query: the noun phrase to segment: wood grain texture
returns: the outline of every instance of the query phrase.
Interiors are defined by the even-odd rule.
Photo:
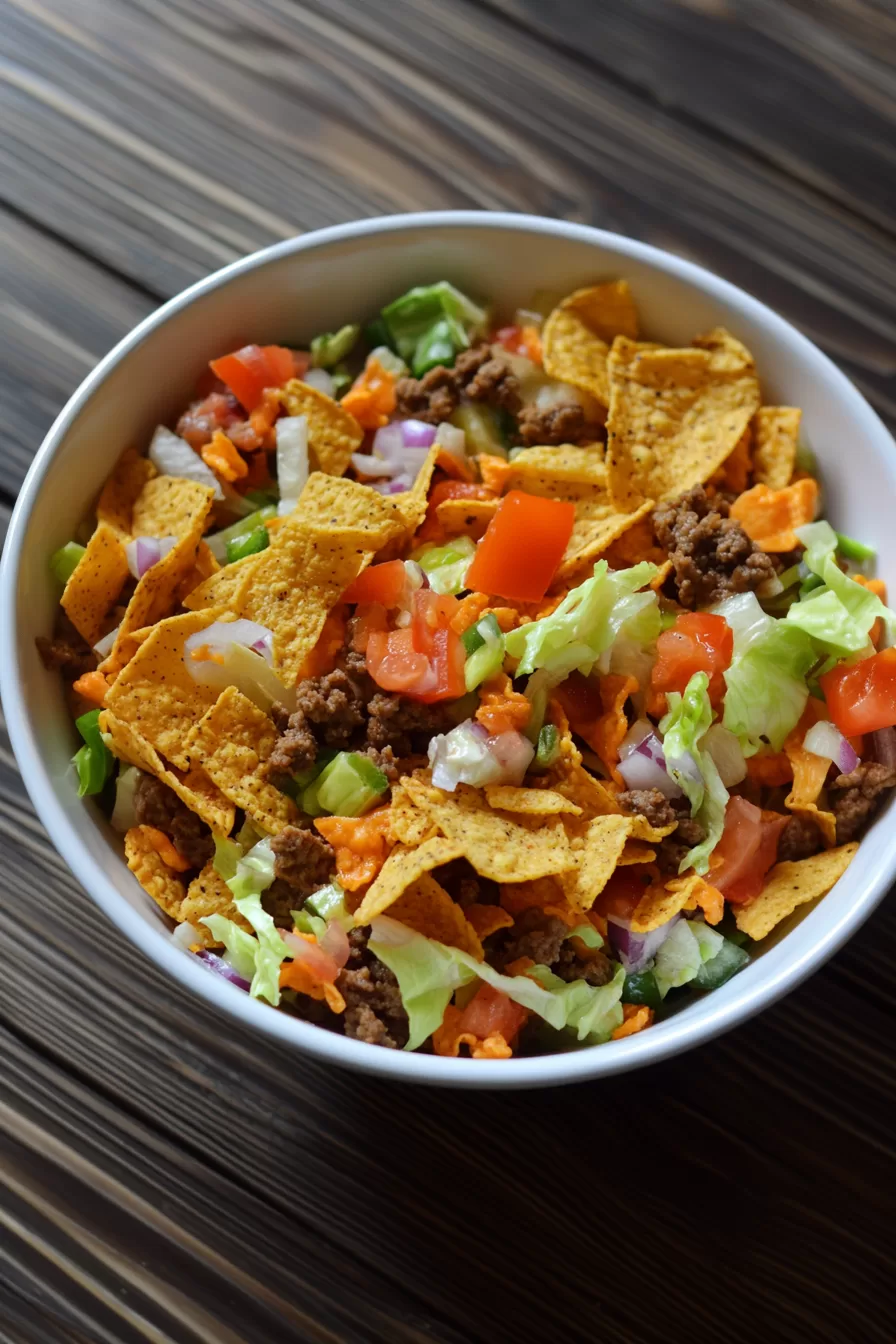
[[[660,1344],[681,1336],[700,1344],[889,1344],[894,1335],[893,989],[896,913],[885,906],[829,966],[781,1004],[730,1036],[649,1071],[557,1092],[491,1096],[399,1087],[325,1069],[244,1031],[172,985],[114,930],[75,883],[33,815],[2,730],[0,737],[0,1344],[423,1344],[495,1344],[544,1339]],[[884,6],[817,0],[778,5],[705,0],[538,6],[522,0],[78,0],[0,0],[0,538],[28,459],[60,404],[95,359],[160,299],[236,255],[301,229],[386,210],[469,205],[567,215],[619,228],[705,262],[765,298],[818,338],[896,420],[894,255],[886,171],[871,176],[865,203],[853,200],[859,165],[886,164],[884,77],[894,51]],[[755,84],[767,73],[787,123],[776,151]],[[873,132],[844,176],[850,117]],[[804,127],[822,104],[838,127],[828,138]],[[724,80],[715,65],[735,50],[744,65]],[[781,61],[802,101],[779,92]],[[682,43],[694,42],[703,64],[688,66]]]

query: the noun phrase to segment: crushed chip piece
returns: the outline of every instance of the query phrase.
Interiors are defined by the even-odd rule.
[[[738,929],[754,940],[761,940],[797,908],[826,894],[842,876],[858,849],[858,842],[853,842],[798,861],[783,861],[772,868],[762,892],[749,903],[735,907],[735,916]]]
[[[184,745],[189,732],[217,698],[217,692],[211,687],[200,685],[190,675],[184,662],[184,643],[189,636],[208,627],[217,618],[215,611],[202,611],[169,618],[158,623],[136,650],[127,665],[117,677],[106,696],[106,707],[138,731],[160,754],[185,771],[191,765]]]
[[[166,865],[150,840],[149,833],[153,828],[140,825],[129,829],[125,834],[124,845],[127,864],[144,890],[169,917],[180,921],[180,911],[186,895],[186,888],[177,873]]]
[[[638,334],[637,312],[627,282],[620,280],[577,290],[561,302],[548,317],[542,332],[543,361],[545,370],[550,376],[582,389],[604,406],[609,404],[607,362],[610,346],[614,338],[621,335],[636,339]]]
[[[485,794],[490,807],[508,812],[535,815],[548,815],[560,813],[581,814],[582,809],[561,794],[550,789],[527,788],[504,785],[486,785]]]
[[[402,892],[389,909],[389,915],[424,936],[446,945],[456,947],[481,961],[484,955],[479,936],[462,909],[428,871]]]
[[[632,511],[645,499],[668,500],[708,480],[734,450],[759,404],[759,386],[750,352],[721,327],[696,339],[692,348],[673,349],[616,338],[608,362],[611,391],[607,454],[609,491],[619,511]]]
[[[128,449],[120,457],[113,472],[106,482],[98,500],[96,511],[98,523],[105,523],[114,530],[124,543],[136,534],[132,530],[134,506],[146,484],[157,476],[156,468],[148,458],[140,456],[134,449]]]
[[[355,914],[355,922],[359,925],[369,923],[372,919],[388,910],[397,900],[425,874],[462,856],[463,850],[459,843],[441,836],[434,836],[413,847],[398,846],[391,852]]]
[[[485,940],[494,933],[504,928],[512,927],[514,920],[512,914],[500,905],[488,905],[476,903],[465,908],[464,913],[468,922],[473,928],[481,941]]]
[[[336,477],[342,476],[349,464],[352,453],[357,451],[363,439],[363,429],[354,418],[336,401],[319,390],[297,379],[292,379],[282,390],[280,398],[289,416],[306,416],[308,423],[308,437],[309,451],[316,466],[320,471]]]
[[[588,739],[618,788],[625,789],[625,781],[618,769],[620,747],[629,730],[625,707],[629,697],[638,692],[638,682],[634,677],[615,674],[601,676],[599,684],[602,712],[595,722],[593,732]]]
[[[471,1032],[462,1030],[464,1014],[454,1004],[449,1004],[446,1008],[443,1020],[432,1036],[432,1043],[435,1054],[444,1057],[458,1058],[461,1046],[465,1046],[469,1049],[471,1059],[506,1059],[512,1057],[513,1050],[501,1032],[495,1032],[482,1039]]]
[[[450,537],[466,535],[478,540],[484,535],[500,504],[500,499],[467,499],[457,498],[443,500],[436,508],[436,516],[439,523]]]
[[[755,481],[775,490],[782,489],[790,483],[795,467],[802,412],[799,408],[784,406],[763,406],[757,410],[752,423],[754,440],[753,464]]]
[[[795,529],[814,521],[818,500],[818,483],[814,478],[805,477],[782,489],[774,490],[760,483],[739,496],[731,506],[730,516],[738,521],[752,541],[765,552],[790,552],[800,545]]]
[[[178,917],[180,921],[196,924],[204,917],[217,914],[229,919],[248,932],[253,932],[252,926],[236,908],[231,891],[224,880],[215,868],[213,861],[209,861],[198,875],[190,883]]]
[[[235,611],[234,599],[237,591],[248,570],[257,563],[262,553],[255,553],[223,566],[200,583],[185,596],[182,603],[188,610],[195,611],[209,609]]]
[[[168,767],[152,745],[135,726],[120,719],[107,709],[101,719],[102,730],[110,736],[113,754],[158,778],[174,791],[189,808],[206,822],[213,831],[225,836],[230,834],[235,820],[235,808],[200,767],[182,773]]]
[[[575,868],[560,876],[560,885],[569,903],[581,911],[589,910],[615,870],[619,858],[632,831],[632,817],[620,816],[595,817],[586,823],[582,834],[575,837],[572,846]]]
[[[370,487],[344,477],[328,475],[323,472],[313,472],[309,477],[299,498],[294,515],[322,530],[339,531],[355,531],[362,535],[369,549],[375,552],[392,540],[407,534],[407,522],[398,496],[385,496]]]
[[[560,919],[571,928],[582,922],[582,913],[568,903],[557,877],[548,877],[525,882],[500,884],[500,904],[514,919],[533,907],[547,914]]]
[[[784,743],[784,752],[792,770],[793,784],[784,804],[790,811],[815,823],[823,836],[827,847],[832,849],[836,843],[836,819],[832,812],[818,808],[818,800],[825,786],[831,761],[805,750],[802,739],[812,726],[826,717],[823,703],[810,696],[800,720]]]
[[[187,752],[194,764],[201,765],[224,795],[244,811],[267,834],[276,834],[297,818],[297,811],[293,801],[273,786],[266,778],[266,763],[274,749],[279,735],[272,721],[244,695],[233,687],[227,687],[193,730],[186,744]]]
[[[411,799],[401,780],[392,786],[390,820],[392,834],[395,839],[407,845],[417,845],[436,834],[438,829],[428,812],[419,810]]]
[[[618,1040],[637,1033],[651,1025],[654,1018],[654,1011],[646,1005],[636,1005],[627,1003],[622,1005],[623,1011],[623,1022],[611,1032],[612,1040]]]
[[[129,567],[123,544],[117,530],[107,522],[100,522],[91,537],[83,555],[67,582],[60,601],[69,619],[88,644],[95,645],[103,634],[108,613],[120,594],[129,575]]]
[[[655,851],[642,841],[629,839],[626,844],[617,862],[619,867],[641,864],[652,863],[656,857]]]

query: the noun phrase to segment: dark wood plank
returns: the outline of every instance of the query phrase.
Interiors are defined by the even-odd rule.
[[[153,308],[154,302],[116,279],[103,268],[0,207],[0,404],[2,408],[3,439],[0,454],[0,492],[13,499],[37,447],[67,397],[107,350]]]
[[[892,233],[896,208],[896,186],[890,156],[896,71],[896,25],[891,7],[824,0],[735,0],[731,3],[696,3],[692,0],[603,0],[596,5],[583,0],[555,0],[548,6],[536,0],[486,0],[487,6],[632,87],[660,108],[681,112],[714,133],[750,150]]]
[[[771,302],[823,344],[892,418],[896,296],[893,241],[887,233],[700,127],[646,104],[642,97],[492,14],[459,1],[446,9],[428,0],[309,0],[305,3],[229,0],[91,0],[73,26],[64,0],[2,0],[6,65],[0,68],[0,108],[6,133],[0,149],[0,170],[7,198],[145,286],[166,293],[237,253],[303,227],[392,208],[465,205],[532,210],[594,221],[695,257]],[[65,168],[78,147],[79,172]]]

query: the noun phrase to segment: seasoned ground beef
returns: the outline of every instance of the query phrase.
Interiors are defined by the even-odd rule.
[[[315,891],[329,882],[335,869],[335,858],[333,849],[316,831],[296,826],[288,826],[271,839],[271,848],[275,856],[274,877],[290,887],[293,909]]]
[[[831,809],[836,819],[836,840],[838,845],[854,840],[883,804],[886,793],[896,785],[896,771],[887,766],[874,762],[861,763],[851,774],[837,776],[831,787]]]
[[[448,420],[459,404],[462,396],[502,408],[514,414],[520,407],[519,386],[507,360],[500,355],[494,356],[489,347],[484,344],[460,353],[452,369],[440,365],[428,371],[421,379],[403,378],[396,383],[397,410],[400,416],[415,418],[433,424]]]
[[[587,957],[579,955],[570,941],[563,944],[557,958],[551,966],[553,973],[567,982],[582,979],[592,986],[599,987],[608,983],[613,978],[614,970],[610,960],[602,950],[589,950]]]
[[[368,704],[367,745],[380,749],[391,747],[396,757],[405,757],[425,750],[432,736],[447,730],[452,724],[444,705],[423,703],[398,695],[378,692],[373,695]]]
[[[134,804],[137,823],[154,827],[167,835],[183,858],[194,868],[201,869],[214,855],[214,843],[210,828],[200,817],[190,810],[168,786],[152,775],[142,772],[134,794]]]
[[[368,947],[369,929],[357,928],[349,931],[350,959],[337,977],[336,986],[345,999],[344,1030],[346,1036],[391,1048],[402,1048],[408,1040],[408,1021],[396,979],[391,971],[371,954]]]
[[[584,442],[591,442],[599,435],[598,427],[586,420],[583,408],[578,403],[541,410],[535,404],[523,407],[518,418],[518,438],[524,446],[573,444],[577,445]]]
[[[296,695],[296,707],[268,762],[268,772],[272,775],[289,775],[307,769],[315,763],[319,747],[323,746],[337,750],[345,749],[365,722],[365,708],[359,685],[343,670],[338,668],[322,677],[307,679],[298,685]],[[282,725],[282,708],[278,706],[278,726]]]
[[[706,838],[706,832],[701,824],[689,816],[680,818],[676,830],[655,845],[656,861],[661,871],[668,875],[678,875],[681,862],[689,851],[695,846],[702,843]]]
[[[815,855],[822,847],[822,835],[812,819],[795,815],[791,817],[787,825],[782,831],[778,840],[777,861],[795,861]]]
[[[732,594],[755,589],[777,573],[773,558],[757,548],[739,524],[728,516],[728,503],[717,497],[710,499],[703,487],[696,487],[672,502],[660,505],[653,514],[653,527],[658,542],[667,552],[672,563],[678,600],[685,608],[696,609],[717,602]]]
[[[49,637],[41,636],[36,637],[36,645],[44,666],[51,671],[60,671],[64,676],[73,680],[88,672],[96,669],[98,662],[96,654],[78,635]]]
[[[677,814],[669,801],[659,789],[622,790],[617,796],[617,800],[622,808],[627,812],[641,815],[652,826],[660,828],[673,824],[677,818]]]
[[[490,960],[501,970],[521,957],[531,958],[536,964],[548,966],[554,973],[567,982],[582,978],[596,987],[605,984],[612,978],[613,971],[609,959],[600,951],[590,951],[587,957],[580,956],[568,938],[570,930],[565,921],[553,916],[546,916],[540,909],[532,908],[518,917],[513,928],[504,936]]]

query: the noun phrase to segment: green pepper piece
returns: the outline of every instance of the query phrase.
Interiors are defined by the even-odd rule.
[[[360,326],[356,324],[349,324],[332,333],[322,333],[313,339],[310,346],[313,366],[328,369],[343,360],[352,350],[360,334]]]
[[[310,815],[320,815],[325,812],[342,816],[360,816],[388,789],[388,780],[367,756],[352,752],[339,752],[318,777],[302,794],[302,809]]]
[[[857,563],[863,563],[876,557],[875,549],[842,533],[836,532],[837,548],[844,557]]]
[[[56,551],[51,558],[50,565],[53,574],[63,585],[67,583],[87,548],[73,541],[67,543]]]
[[[534,765],[539,770],[545,770],[551,767],[558,758],[560,750],[560,735],[556,726],[552,724],[544,724],[541,728],[538,735]]]
[[[660,1008],[662,1004],[662,999],[654,973],[650,969],[639,972],[626,974],[621,997],[622,1002],[648,1006],[654,1009]]]
[[[226,544],[226,560],[228,564],[233,563],[247,556],[261,552],[269,546],[269,534],[265,525],[261,524],[246,535],[229,540]]]
[[[372,350],[380,346],[387,346],[394,349],[394,344],[388,327],[382,316],[378,316],[364,326],[364,339]]]
[[[96,709],[79,716],[75,721],[75,726],[85,743],[73,757],[79,780],[78,797],[94,795],[100,793],[114,770],[114,758],[106,746],[99,727],[100,710]]]

